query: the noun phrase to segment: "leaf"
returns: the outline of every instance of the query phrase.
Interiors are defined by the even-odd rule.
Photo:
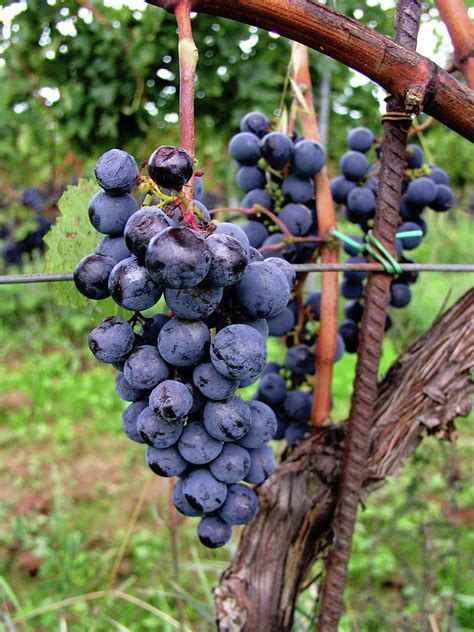
[[[97,189],[97,185],[92,181],[81,179],[77,185],[68,186],[58,202],[60,216],[44,239],[48,248],[45,259],[45,272],[52,273],[68,273],[72,272],[81,258],[94,251],[99,239],[98,234],[89,221],[87,209],[90,199]],[[59,304],[74,307],[83,307],[86,299],[78,293],[73,283],[67,282],[51,283],[51,287]]]

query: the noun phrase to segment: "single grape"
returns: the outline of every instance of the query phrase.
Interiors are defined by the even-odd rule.
[[[362,281],[350,281],[344,278],[340,286],[340,292],[343,297],[350,300],[359,299],[363,296],[364,292],[364,286]]]
[[[248,192],[253,189],[263,189],[266,183],[265,172],[260,169],[256,166],[242,165],[237,172],[236,177],[236,183],[244,192]]]
[[[413,181],[409,184],[405,194],[405,198],[409,203],[419,207],[422,207],[426,205],[430,205],[435,199],[437,191],[437,185],[428,177],[423,176]]]
[[[346,179],[356,182],[362,179],[366,174],[368,167],[368,161],[364,154],[357,151],[350,150],[342,156],[339,162],[339,166],[342,173]]]
[[[350,191],[347,197],[347,205],[349,210],[362,216],[370,216],[375,208],[375,196],[371,189],[363,187],[356,187]]]
[[[118,373],[115,379],[115,390],[118,396],[122,399],[126,401],[133,402],[144,399],[148,397],[149,391],[146,389],[136,388],[130,385],[127,381],[125,377],[122,373]]]
[[[116,236],[121,236],[128,220],[139,208],[137,203],[133,197],[127,193],[119,196],[112,196],[100,190],[91,198],[88,209],[89,218],[91,223],[98,232],[109,235]]]
[[[273,472],[276,464],[274,455],[272,450],[268,445],[264,445],[258,448],[249,450],[250,458],[250,467],[247,475],[244,480],[249,483],[259,485],[263,483]]]
[[[79,292],[88,298],[98,300],[107,298],[110,295],[108,287],[108,279],[111,272],[116,263],[115,259],[98,254],[90,254],[79,261],[74,271],[73,277],[75,285]]]
[[[142,262],[144,261],[148,245],[151,239],[162,230],[173,225],[173,221],[161,210],[154,207],[147,206],[142,208],[131,216],[127,222],[124,229],[124,236],[126,244],[130,251]]]
[[[211,262],[211,254],[206,244],[206,240],[191,229],[183,226],[165,228],[152,238],[148,245],[145,260],[145,265],[151,277],[156,283],[160,283],[167,287],[179,289],[198,285],[208,273]]]
[[[117,262],[132,256],[126,245],[123,236],[110,236],[106,235],[97,245],[95,252],[106,257],[111,257]]]
[[[288,425],[285,432],[284,437],[287,442],[288,446],[291,446],[303,439],[306,434],[310,432],[310,428],[307,423],[299,422],[295,422]]]
[[[134,311],[141,311],[149,308],[156,304],[160,298],[162,293],[162,287],[154,282],[148,273],[146,268],[140,265],[134,256],[121,261],[115,265],[110,274],[108,282],[108,287],[110,294],[115,302],[122,307]]]
[[[201,543],[205,546],[212,549],[222,547],[231,539],[232,527],[217,516],[205,516],[200,522],[197,528],[197,534]]]
[[[359,340],[359,334],[360,332],[357,323],[350,319],[346,319],[340,324],[338,328],[338,333],[343,339],[346,351],[350,353],[356,353],[358,348]]]
[[[403,249],[408,250],[414,249],[419,246],[422,240],[423,235],[416,237],[404,237],[400,238],[403,245]],[[397,233],[420,230],[419,225],[414,222],[403,222],[397,229]]]
[[[181,148],[163,145],[157,148],[150,156],[148,162],[148,171],[151,178],[160,186],[169,189],[180,190],[185,183],[189,181],[192,176],[194,168],[193,159],[187,151]]]
[[[221,507],[225,500],[227,495],[227,485],[216,479],[208,469],[200,468],[193,471],[183,479],[183,490],[185,498],[191,506],[199,511],[207,513],[215,511]]]
[[[290,298],[290,289],[284,273],[271,262],[266,261],[249,264],[243,278],[235,285],[235,295],[239,304],[249,317],[258,318],[272,318],[282,311],[286,306]]]
[[[127,381],[132,387],[140,389],[152,389],[160,383],[168,378],[169,372],[169,367],[161,357],[156,347],[151,345],[142,345],[137,347],[131,352],[126,361],[123,370],[124,376]]]
[[[295,318],[293,312],[289,308],[285,308],[282,312],[273,318],[268,319],[269,334],[273,336],[281,336],[286,334],[294,328],[295,324]]]
[[[267,117],[263,114],[259,112],[249,112],[243,116],[240,122],[240,128],[241,132],[249,132],[261,138],[266,134],[269,128],[269,121]]]
[[[265,240],[269,235],[269,234],[266,228],[262,223],[255,221],[251,220],[244,223],[239,226],[245,233],[249,241],[251,247],[255,248],[259,248]]]
[[[429,177],[437,184],[449,185],[449,178],[446,172],[442,169],[434,165],[430,165],[430,173]]]
[[[217,458],[210,463],[210,470],[217,480],[221,481],[227,484],[237,483],[245,478],[250,468],[250,454],[246,449],[234,443],[224,443],[222,451]]]
[[[391,287],[390,296],[390,305],[397,308],[402,308],[408,305],[411,299],[411,292],[409,286],[398,283],[394,283]]]
[[[227,235],[235,239],[241,246],[244,250],[247,256],[248,256],[250,246],[249,241],[246,234],[240,227],[229,222],[219,222],[213,235],[220,235],[222,234]]]
[[[448,185],[442,184],[436,184],[436,194],[434,199],[429,205],[432,209],[438,212],[443,212],[448,210],[455,204],[455,199],[453,193],[451,189]]]
[[[278,216],[280,220],[284,223],[292,235],[302,236],[308,233],[312,223],[312,218],[311,211],[305,206],[302,204],[291,203],[284,206],[281,210]]]
[[[148,407],[148,400],[140,400],[132,403],[123,410],[122,417],[122,425],[124,432],[129,439],[140,444],[144,442],[138,431],[137,426],[138,418],[142,411]]]
[[[241,165],[256,165],[261,156],[260,143],[258,137],[251,133],[247,132],[240,132],[231,138],[228,149],[231,156]]]
[[[263,137],[260,144],[261,155],[272,168],[278,170],[283,169],[291,159],[293,155],[293,143],[288,136],[279,132],[270,132]]]
[[[286,353],[285,358],[285,368],[289,370],[293,373],[302,377],[309,375],[314,374],[315,370],[315,355],[307,345],[301,344],[289,348]]]
[[[347,138],[347,144],[349,149],[360,152],[365,153],[371,148],[374,141],[374,136],[370,129],[363,127],[357,127],[349,131]]]
[[[267,355],[266,348],[266,342],[262,335],[253,328],[247,325],[236,324],[226,327],[217,333],[211,343],[210,352],[211,361],[217,370],[226,377],[242,380],[250,379],[259,375],[265,364]]]
[[[99,157],[95,167],[95,175],[98,183],[110,196],[117,196],[128,193],[136,184],[138,173],[138,168],[135,159],[126,152],[118,149],[113,149],[106,152]]]
[[[241,202],[240,206],[243,208],[252,208],[256,205],[260,206],[270,211],[272,207],[272,198],[268,192],[262,189],[255,188],[249,191],[244,197]],[[251,217],[254,218],[253,214]]]
[[[247,403],[251,414],[251,419],[250,428],[246,434],[237,442],[245,448],[257,448],[262,446],[273,438],[277,429],[277,420],[274,412],[268,405],[259,401],[253,400]]]
[[[172,446],[168,448],[158,449],[148,446],[146,450],[146,462],[152,471],[159,476],[166,477],[178,476],[186,470],[187,463],[180,454],[176,446]]]
[[[201,465],[209,463],[219,456],[223,448],[223,442],[217,440],[209,435],[202,423],[198,422],[192,422],[187,424],[178,442],[178,449],[183,458],[189,463],[196,465]]]
[[[289,174],[284,180],[282,186],[282,191],[286,198],[287,198],[294,203],[303,204],[311,202],[315,197],[314,182],[308,178],[304,178],[294,174]]]
[[[187,416],[191,409],[193,404],[193,398],[190,388],[186,385],[175,380],[166,380],[157,385],[150,394],[149,399],[149,405],[153,412],[161,419],[166,422],[173,423],[178,423]]]
[[[268,373],[261,378],[258,389],[258,399],[272,406],[283,403],[287,394],[287,387],[285,379],[277,373]]]
[[[286,414],[292,421],[300,422],[304,422],[309,420],[311,413],[312,398],[310,393],[303,391],[293,390],[288,392],[283,404],[283,407]]]
[[[203,418],[203,422],[207,431],[212,437],[221,441],[234,441],[240,439],[246,435],[250,428],[252,416],[248,404],[238,396],[232,396],[228,399],[223,401],[208,401],[204,407]]]
[[[248,248],[240,243],[236,238],[228,234],[217,232],[207,237],[206,242],[212,257],[209,271],[206,277],[205,281],[215,286],[224,287],[234,284],[241,279],[245,272],[248,261]]]
[[[88,340],[89,347],[95,357],[100,361],[111,364],[120,362],[128,356],[134,347],[135,339],[135,334],[131,326],[125,321],[119,317],[108,317],[89,333]]]
[[[223,291],[222,287],[209,286],[202,283],[194,287],[182,289],[166,288],[164,294],[165,300],[169,308],[176,317],[188,320],[194,320],[203,318],[213,313],[219,304],[223,295]]]
[[[225,501],[219,510],[219,514],[220,518],[230,525],[245,524],[252,520],[258,508],[258,501],[255,492],[249,487],[240,483],[229,485],[227,496]]]
[[[140,412],[136,423],[138,433],[144,442],[157,449],[163,449],[171,447],[177,443],[183,431],[183,423],[179,422],[169,423],[155,415],[151,408],[148,406]]]
[[[330,188],[332,196],[335,202],[339,204],[346,204],[347,197],[350,192],[357,186],[355,182],[349,180],[343,176],[337,176],[330,182]]]
[[[269,257],[266,261],[270,264],[280,269],[286,277],[290,290],[292,290],[296,280],[296,273],[292,265],[283,259],[274,257]]]
[[[212,363],[209,362],[197,365],[194,369],[193,374],[193,381],[195,385],[204,396],[211,400],[221,400],[229,398],[236,391],[239,386],[239,380],[230,378],[224,376],[216,370]]]
[[[364,308],[362,304],[358,301],[352,301],[347,303],[344,309],[344,314],[346,318],[355,322],[358,323],[361,321]]]
[[[188,321],[171,318],[162,328],[158,336],[158,350],[165,361],[175,366],[192,366],[202,360],[206,354],[211,340],[209,330],[205,324],[201,321]]]
[[[314,140],[299,140],[294,147],[294,152],[292,160],[292,165],[294,173],[303,177],[312,177],[320,171],[324,165],[326,160],[325,152],[322,146]]]
[[[407,164],[408,168],[413,169],[417,169],[422,167],[424,159],[424,154],[421,148],[417,145],[413,144],[409,144],[407,147]]]

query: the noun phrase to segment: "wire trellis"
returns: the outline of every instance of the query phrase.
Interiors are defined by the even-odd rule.
[[[341,272],[348,271],[379,272],[385,272],[384,267],[378,263],[345,263],[323,264],[314,263],[312,264],[291,264],[296,272],[305,272],[309,273],[322,272]],[[68,282],[73,281],[73,273],[36,273],[34,274],[26,274],[6,275],[0,276],[0,285],[19,284],[26,284],[50,282]],[[465,272],[470,273],[474,272],[474,264],[438,264],[434,263],[422,264],[408,264],[404,263],[400,265],[402,271],[460,273]]]

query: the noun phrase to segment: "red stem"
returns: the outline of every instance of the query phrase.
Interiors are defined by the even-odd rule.
[[[319,426],[329,417],[331,398],[331,389],[333,368],[336,351],[338,289],[338,272],[322,274],[321,310],[320,325],[318,341],[316,348],[316,375],[314,385],[311,420],[312,426]],[[302,90],[308,112],[300,111],[299,117],[304,137],[319,142],[320,138],[318,124],[312,96],[312,85],[309,70],[308,50],[305,46],[295,43],[293,47],[294,80]],[[324,239],[328,239],[336,224],[335,213],[329,183],[328,169],[324,167],[314,178],[315,185],[316,203],[319,235]],[[338,250],[326,244],[321,250],[321,263],[338,263]]]
[[[180,88],[179,95],[180,137],[181,147],[185,149],[194,159],[195,149],[194,106],[194,88],[195,74],[198,56],[198,52],[193,39],[190,17],[192,6],[192,0],[178,0],[174,8],[175,15],[178,27],[179,45],[178,44],[179,58]],[[184,188],[186,198],[191,201],[193,199],[194,175]]]

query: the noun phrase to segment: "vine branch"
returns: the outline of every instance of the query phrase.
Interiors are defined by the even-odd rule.
[[[311,425],[318,426],[328,419],[331,405],[331,389],[333,368],[336,352],[338,289],[338,272],[324,274],[321,283],[321,292],[320,326],[316,351],[316,369],[311,416]],[[309,69],[308,47],[298,43],[292,43],[293,79],[302,93],[306,104],[306,111],[299,109],[299,119],[305,139],[321,142],[313,99],[311,79]],[[326,240],[336,225],[336,220],[327,167],[325,165],[314,178],[316,206],[319,236]],[[338,249],[329,243],[321,248],[321,263],[338,263]]]
[[[313,0],[274,0],[267,2],[255,0],[193,0],[192,10],[232,19],[278,33],[283,36],[299,42],[327,55],[360,72],[381,86],[395,97],[404,100],[407,92],[415,87],[419,88],[424,95],[421,106],[424,111],[469,140],[474,141],[473,92],[430,60],[388,37]],[[146,0],[151,4],[170,10],[175,6],[173,0]]]
[[[454,48],[454,65],[463,75],[469,87],[474,90],[474,23],[469,17],[465,3],[461,0],[434,0],[441,17],[447,28]]]

